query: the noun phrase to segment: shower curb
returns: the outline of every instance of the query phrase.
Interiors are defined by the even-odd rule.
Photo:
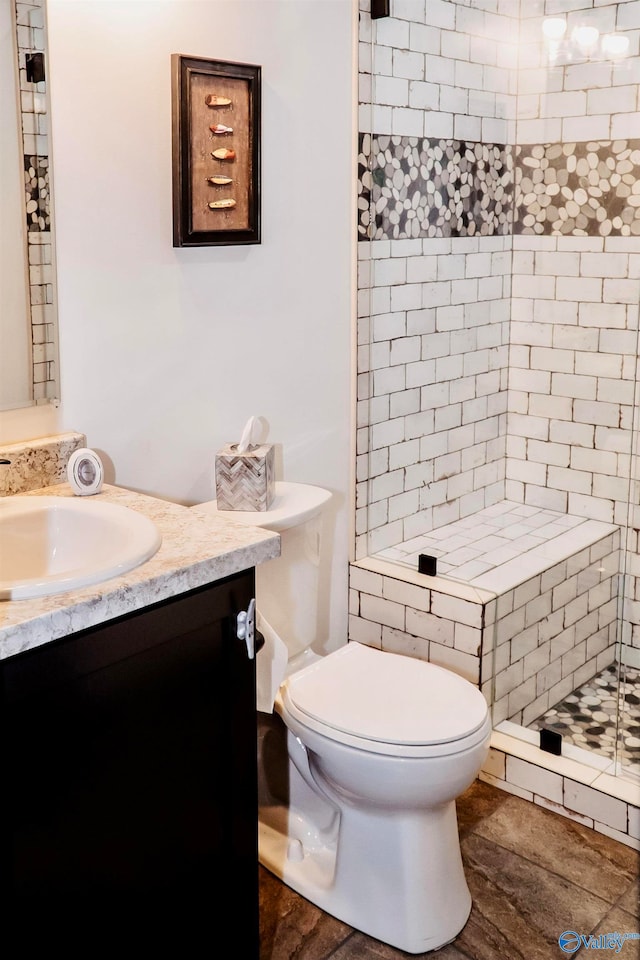
[[[589,763],[576,758],[586,752],[575,748],[572,756],[556,756],[544,752],[532,744],[499,731],[493,731],[488,757],[479,775],[479,779],[507,792],[537,804],[620,842],[636,850],[640,850],[640,780],[632,775],[624,777],[607,771],[613,765],[600,758],[597,764],[588,753]]]

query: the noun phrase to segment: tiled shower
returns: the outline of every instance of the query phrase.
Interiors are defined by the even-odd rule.
[[[358,210],[358,346],[356,558],[351,567],[350,637],[448,666],[480,685],[493,708],[494,729],[520,730],[531,742],[541,726],[561,732],[564,742],[609,757],[616,773],[640,773],[640,728],[637,678],[640,665],[640,563],[638,552],[637,392],[640,285],[640,0],[390,0],[390,16],[372,20],[368,0],[360,0]]]

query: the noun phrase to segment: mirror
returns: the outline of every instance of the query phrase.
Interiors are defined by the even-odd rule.
[[[0,141],[0,329],[0,411],[54,402],[59,398],[57,316],[55,292],[54,239],[51,218],[50,164],[48,126],[48,97],[46,79],[46,0],[0,0],[0,119],[2,134]]]

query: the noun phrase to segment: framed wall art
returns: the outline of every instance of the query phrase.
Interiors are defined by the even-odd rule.
[[[212,60],[173,54],[172,59],[173,230],[173,247],[261,243],[260,167],[261,66]]]

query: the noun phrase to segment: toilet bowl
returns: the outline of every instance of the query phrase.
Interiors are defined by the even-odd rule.
[[[467,680],[435,664],[351,642],[321,657],[294,637],[281,637],[295,654],[275,697],[274,714],[259,714],[259,857],[262,864],[305,898],[356,929],[406,952],[417,953],[437,949],[455,938],[469,918],[471,899],[464,875],[458,835],[455,799],[474,781],[486,758],[492,729],[485,696]],[[246,522],[281,530],[283,557],[270,563],[287,562],[285,535],[299,527],[281,500],[275,504],[278,520],[266,513],[246,515]],[[318,538],[302,537],[306,562],[317,563]],[[292,578],[280,576],[271,582],[270,604],[276,614],[275,597]],[[314,510],[306,509],[300,526],[318,519],[325,501]],[[263,603],[258,581],[256,591],[259,610]],[[309,598],[296,589],[296,599],[304,603]],[[296,567],[300,565],[302,552],[295,552]]]
[[[455,799],[474,781],[486,757],[492,727],[484,696],[465,679],[437,666],[352,643],[285,679],[275,706],[289,733],[288,755],[297,775],[316,796],[312,810],[299,783],[292,785],[286,835],[278,837],[262,823],[261,861],[287,884],[326,911],[359,930],[412,954],[432,950],[452,941],[466,923],[472,904],[464,875],[458,837]]]

